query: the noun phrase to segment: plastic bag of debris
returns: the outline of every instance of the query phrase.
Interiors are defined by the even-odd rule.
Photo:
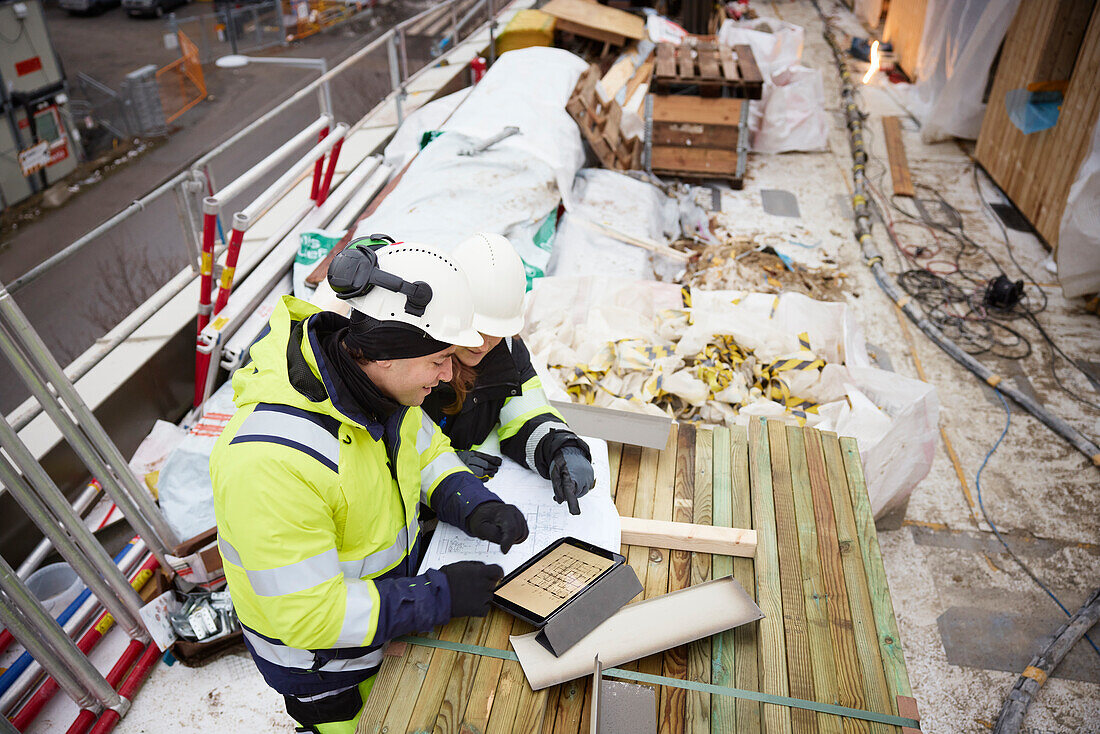
[[[758,66],[766,79],[775,73],[799,62],[802,54],[804,37],[804,28],[775,18],[757,18],[757,19],[737,21],[730,19],[725,20],[719,30],[718,41],[726,46],[748,45],[752,50]]]
[[[828,121],[824,106],[824,95],[821,71],[798,65],[792,65],[772,75],[770,81],[765,82],[762,100],[752,106],[763,110],[756,127],[750,123],[752,134],[752,149],[757,152],[774,153],[794,151],[811,151],[823,149],[827,145],[828,131]]]
[[[549,391],[583,403],[638,412],[658,413],[715,424],[746,424],[750,415],[819,427],[857,438],[865,466],[872,509],[880,516],[904,501],[930,468],[935,447],[938,404],[933,386],[871,366],[862,332],[846,304],[819,302],[798,294],[777,295],[728,291],[682,291],[675,285],[610,278],[546,278],[529,297],[524,337]]]

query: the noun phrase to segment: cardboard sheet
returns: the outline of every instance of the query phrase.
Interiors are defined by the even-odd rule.
[[[555,657],[535,640],[537,632],[509,638],[532,689],[537,690],[590,674],[595,656],[606,666],[615,666],[763,618],[764,614],[734,578],[730,576],[625,606],[559,657]]]

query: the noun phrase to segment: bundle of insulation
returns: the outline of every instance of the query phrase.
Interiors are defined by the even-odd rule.
[[[718,425],[747,425],[750,415],[809,426],[857,438],[866,472],[873,511],[879,516],[902,504],[930,468],[935,449],[938,403],[934,387],[872,366],[861,331],[845,304],[816,301],[802,295],[690,290],[672,284],[592,277],[541,279],[529,296],[524,337],[551,393],[574,402]]]
[[[370,216],[358,224],[357,234],[386,233],[402,241],[427,243],[446,252],[475,232],[497,232],[509,238],[526,264],[529,278],[541,276],[547,267],[558,206],[571,189],[574,177],[585,159],[578,127],[565,111],[565,105],[586,63],[562,49],[537,47],[504,53],[473,90],[432,102],[406,119],[385,152],[386,160],[399,164],[411,161],[398,183]],[[514,125],[520,132],[470,155],[480,143]]]

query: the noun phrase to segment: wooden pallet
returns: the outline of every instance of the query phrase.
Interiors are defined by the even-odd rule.
[[[656,174],[689,179],[726,179],[734,189],[742,189],[747,151],[747,142],[744,132],[747,121],[748,103],[739,99],[677,95],[650,95],[646,107],[647,126],[650,132],[644,156],[645,168]]]
[[[909,683],[855,441],[834,434],[753,419],[750,428],[697,429],[689,424],[678,425],[664,451],[610,444],[612,494],[620,515],[757,529],[760,543],[754,559],[631,546],[621,548],[649,598],[726,575],[734,575],[768,615],[764,620],[621,666],[638,672],[802,698],[896,715],[915,716]],[[488,734],[577,734],[588,731],[591,704],[588,678],[532,692],[517,662],[408,644],[384,662],[362,717],[359,732],[478,732]],[[839,734],[843,732],[901,732],[898,727],[661,685],[657,692],[659,731],[692,734],[735,731]],[[495,609],[486,619],[457,619],[431,633],[433,637],[508,650],[508,635],[529,632],[530,626]]]
[[[635,138],[623,138],[620,127],[623,112],[618,102],[613,99],[606,104],[601,101],[595,88],[600,78],[599,68],[593,64],[581,75],[565,109],[577,123],[584,138],[605,168],[618,171],[640,168],[642,142]]]
[[[751,49],[748,45],[737,45],[732,48],[718,43],[712,37],[688,36],[679,46],[669,43],[658,43],[657,48],[657,60],[654,76],[654,90],[666,94],[683,91],[690,87],[697,88],[700,96],[712,97],[723,96],[723,90],[728,90],[727,96],[748,99],[760,99],[762,95],[763,79]]]

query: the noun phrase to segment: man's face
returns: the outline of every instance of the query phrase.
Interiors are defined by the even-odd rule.
[[[452,374],[451,356],[456,351],[454,346],[428,356],[404,359],[382,360],[362,363],[361,367],[367,375],[384,394],[403,405],[410,406],[419,406],[437,384],[451,380]]]
[[[455,353],[460,362],[469,367],[475,367],[479,364],[486,354],[494,348],[502,341],[502,337],[490,336],[482,333],[483,344],[477,348],[457,347]]]

